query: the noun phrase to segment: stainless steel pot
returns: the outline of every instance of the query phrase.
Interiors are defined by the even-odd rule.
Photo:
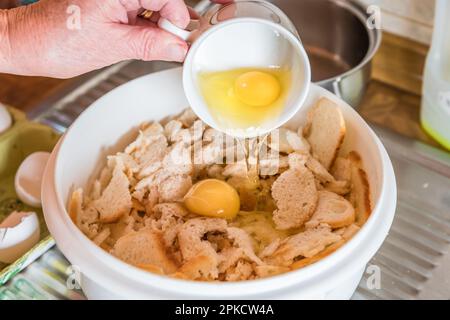
[[[312,72],[312,80],[321,86],[333,92],[354,107],[358,106],[364,94],[371,75],[371,62],[373,57],[380,45],[382,34],[380,29],[370,29],[367,25],[368,14],[363,6],[352,0],[277,0],[271,1],[287,14],[296,27],[309,56]]]
[[[381,42],[381,30],[368,28],[366,21],[369,17],[364,7],[353,0],[271,0],[270,2],[279,7],[290,19],[297,29],[310,60],[312,72],[312,80],[316,83],[334,93],[356,108],[357,108],[364,94],[371,75],[371,61]],[[200,12],[204,12],[210,7],[210,1],[200,1],[196,9]]]

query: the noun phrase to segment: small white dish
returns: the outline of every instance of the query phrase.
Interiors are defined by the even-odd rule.
[[[183,74],[183,85],[185,94],[191,107],[198,117],[210,126],[229,135],[241,138],[248,138],[263,135],[281,126],[291,119],[300,110],[308,96],[311,78],[311,72],[309,60],[305,50],[299,38],[293,33],[281,25],[264,19],[247,17],[249,18],[236,18],[218,23],[198,35],[199,30],[188,31],[177,28],[165,19],[160,19],[158,25],[167,31],[173,33],[186,40],[194,38],[184,63]],[[201,92],[198,76],[203,72],[210,72],[252,67],[259,68],[270,68],[277,67],[290,70],[292,77],[284,108],[278,116],[256,126],[243,128],[228,126],[213,116]]]
[[[35,152],[27,157],[21,164],[16,172],[15,181],[15,189],[17,195],[22,202],[33,207],[41,207],[41,185],[43,173],[50,155],[48,152]]]
[[[12,125],[12,117],[8,110],[5,106],[0,103],[0,134],[1,134],[8,130]]]
[[[40,240],[40,230],[38,217],[35,212],[12,212],[0,225],[0,262],[7,263],[12,263],[34,246]]]

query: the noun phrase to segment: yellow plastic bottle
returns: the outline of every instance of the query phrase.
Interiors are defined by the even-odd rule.
[[[424,74],[421,114],[421,124],[425,131],[447,149],[450,150],[450,0],[436,0],[436,6],[435,23],[431,48],[428,54]]]

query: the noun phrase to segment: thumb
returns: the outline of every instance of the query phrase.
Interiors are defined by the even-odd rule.
[[[178,37],[162,29],[154,27],[130,26],[122,26],[127,29],[124,44],[127,48],[130,59],[137,59],[147,61],[157,60],[182,62],[186,55],[188,48],[187,43]]]

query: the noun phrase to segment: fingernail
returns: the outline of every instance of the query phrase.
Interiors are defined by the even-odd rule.
[[[179,61],[179,62],[183,61],[186,55],[187,51],[184,47],[177,44],[173,44],[169,46],[168,51],[169,58],[170,58],[174,61]]]

